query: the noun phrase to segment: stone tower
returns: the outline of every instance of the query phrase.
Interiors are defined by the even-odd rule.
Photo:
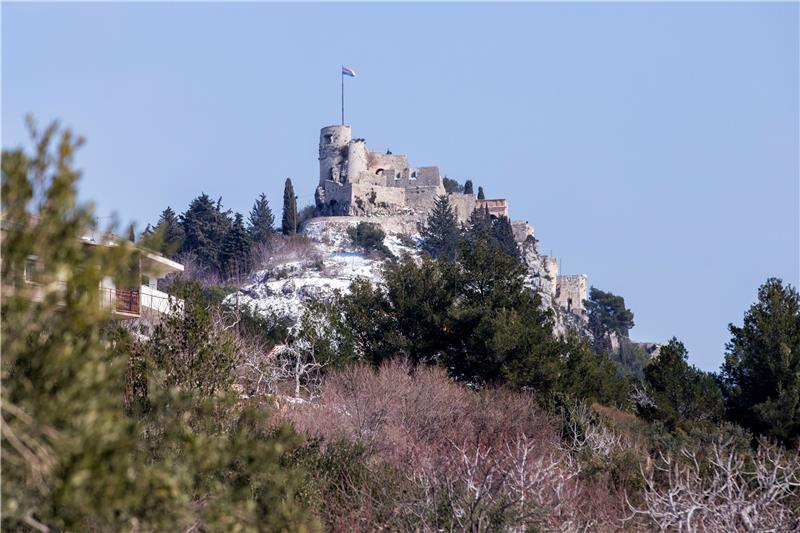
[[[320,176],[319,184],[323,186],[326,180],[332,180],[338,183],[342,182],[342,172],[343,166],[347,158],[347,147],[351,140],[351,127],[348,125],[336,125],[322,128],[320,133],[319,150]]]

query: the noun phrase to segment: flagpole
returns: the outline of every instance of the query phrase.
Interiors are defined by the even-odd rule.
[[[344,72],[341,72],[341,122],[343,126],[344,124]]]

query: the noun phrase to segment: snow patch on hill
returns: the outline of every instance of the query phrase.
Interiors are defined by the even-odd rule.
[[[374,283],[381,282],[384,260],[374,255],[368,255],[353,246],[346,230],[348,226],[356,223],[330,224],[314,224],[312,220],[304,229],[303,234],[310,239],[310,248],[304,252],[304,258],[288,257],[270,257],[267,261],[269,266],[254,273],[249,283],[225,299],[225,303],[243,305],[264,316],[274,316],[285,319],[291,324],[295,324],[301,316],[306,305],[315,301],[327,303],[333,301],[337,292],[347,293],[352,281],[360,276]],[[397,258],[407,255],[418,257],[418,250],[409,246],[408,240],[396,235],[387,235],[385,245]]]

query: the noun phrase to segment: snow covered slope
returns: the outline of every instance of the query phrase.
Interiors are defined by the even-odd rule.
[[[337,292],[346,293],[355,277],[363,277],[374,283],[380,283],[384,261],[378,257],[368,255],[352,245],[346,229],[362,221],[383,222],[379,217],[326,217],[308,221],[303,228],[303,235],[308,239],[299,250],[279,251],[267,259],[267,266],[252,275],[249,283],[226,298],[226,303],[244,305],[265,316],[275,316],[285,319],[293,326],[300,318],[306,305],[314,301],[331,302]],[[570,329],[583,329],[583,319],[558,307],[553,300],[555,280],[550,277],[532,239],[522,244],[522,256],[528,266],[527,285],[541,294],[543,306],[553,310],[556,333],[563,333]],[[413,244],[417,236],[409,238],[405,232],[409,228],[390,223],[381,225],[388,232],[384,243],[397,258],[407,255],[419,259],[419,251]]]
[[[273,315],[286,319],[293,325],[302,314],[305,305],[313,301],[331,302],[336,291],[348,292],[351,281],[358,277],[363,277],[375,283],[381,281],[383,261],[376,256],[369,256],[353,246],[346,231],[347,227],[356,225],[361,219],[354,217],[339,217],[341,220],[311,220],[304,225],[303,234],[310,241],[301,253],[277,254],[268,260],[268,267],[254,273],[251,277],[251,282],[226,298],[226,303],[238,303],[265,315]],[[395,234],[389,234],[384,243],[397,258],[407,254],[418,258],[418,250],[401,242],[407,240]]]

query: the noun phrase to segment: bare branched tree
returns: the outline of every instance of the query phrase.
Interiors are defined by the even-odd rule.
[[[634,512],[648,517],[660,531],[677,531],[686,533],[720,531],[746,531],[773,532],[800,531],[800,512],[789,503],[800,486],[800,458],[797,451],[788,452],[778,446],[762,442],[754,455],[749,458],[737,449],[731,439],[714,443],[706,457],[701,459],[695,451],[683,450],[680,457],[663,456],[648,472],[642,472],[645,480],[644,505],[640,507],[629,504]],[[659,477],[666,478],[659,484]]]

